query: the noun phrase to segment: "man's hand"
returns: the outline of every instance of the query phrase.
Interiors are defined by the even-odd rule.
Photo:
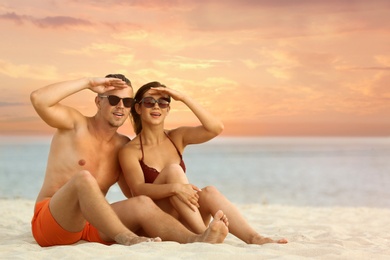
[[[122,89],[128,87],[129,87],[125,82],[120,79],[116,78],[89,78],[89,85],[90,85],[89,89],[94,92],[100,94],[105,93],[105,92],[117,89]]]

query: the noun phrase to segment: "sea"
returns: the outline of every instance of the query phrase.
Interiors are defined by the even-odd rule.
[[[361,207],[390,208],[390,137],[359,137],[353,138],[333,137],[218,137],[206,143],[188,146],[183,154],[187,169],[187,175],[191,183],[201,188],[210,185],[217,187],[229,200],[236,204],[283,205],[309,207]],[[19,198],[35,200],[43,181],[51,137],[8,137],[0,136],[0,199],[15,199]],[[125,199],[118,185],[113,185],[106,198],[111,202]]]

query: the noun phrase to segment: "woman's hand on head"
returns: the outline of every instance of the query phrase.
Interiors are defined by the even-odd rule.
[[[166,87],[157,87],[155,88],[151,88],[149,93],[153,95],[154,94],[159,94],[163,96],[169,96],[175,100],[176,101],[182,101],[184,98],[184,94],[176,90],[171,89]]]

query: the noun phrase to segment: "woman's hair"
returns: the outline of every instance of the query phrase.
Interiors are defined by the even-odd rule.
[[[159,87],[167,87],[156,81],[155,82],[151,82],[144,85],[139,89],[138,90],[135,95],[133,104],[131,108],[131,112],[133,127],[136,134],[137,135],[141,132],[142,128],[142,124],[140,115],[137,112],[135,108],[135,104],[140,104],[144,95],[149,89]]]

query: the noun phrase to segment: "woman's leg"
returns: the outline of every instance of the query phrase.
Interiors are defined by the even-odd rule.
[[[249,244],[281,243],[287,243],[287,239],[281,239],[276,241],[269,238],[263,237],[259,234],[253,229],[235,206],[222,194],[213,186],[209,186],[202,189],[202,191],[198,193],[199,195],[200,212],[202,216],[206,216],[214,215],[218,210],[222,210],[227,216],[229,220],[229,232],[245,242]]]
[[[146,234],[160,237],[165,241],[175,241],[181,243],[199,242],[216,243],[222,243],[229,232],[225,223],[223,211],[218,211],[214,216],[214,220],[206,230],[201,234],[196,234],[188,229],[176,219],[162,211],[149,197],[143,196],[138,196],[123,201],[117,202],[112,204],[112,207],[123,223],[128,228],[139,234],[139,232],[145,232]]]
[[[198,208],[196,207],[191,208],[176,196],[171,196],[168,200],[164,200],[156,201],[157,205],[166,212],[173,216],[177,218],[188,228],[195,233],[200,234],[204,232],[207,228],[201,216]],[[187,177],[179,165],[170,165],[162,170],[159,175],[156,179],[154,183],[157,184],[178,183],[185,184],[189,184]]]

